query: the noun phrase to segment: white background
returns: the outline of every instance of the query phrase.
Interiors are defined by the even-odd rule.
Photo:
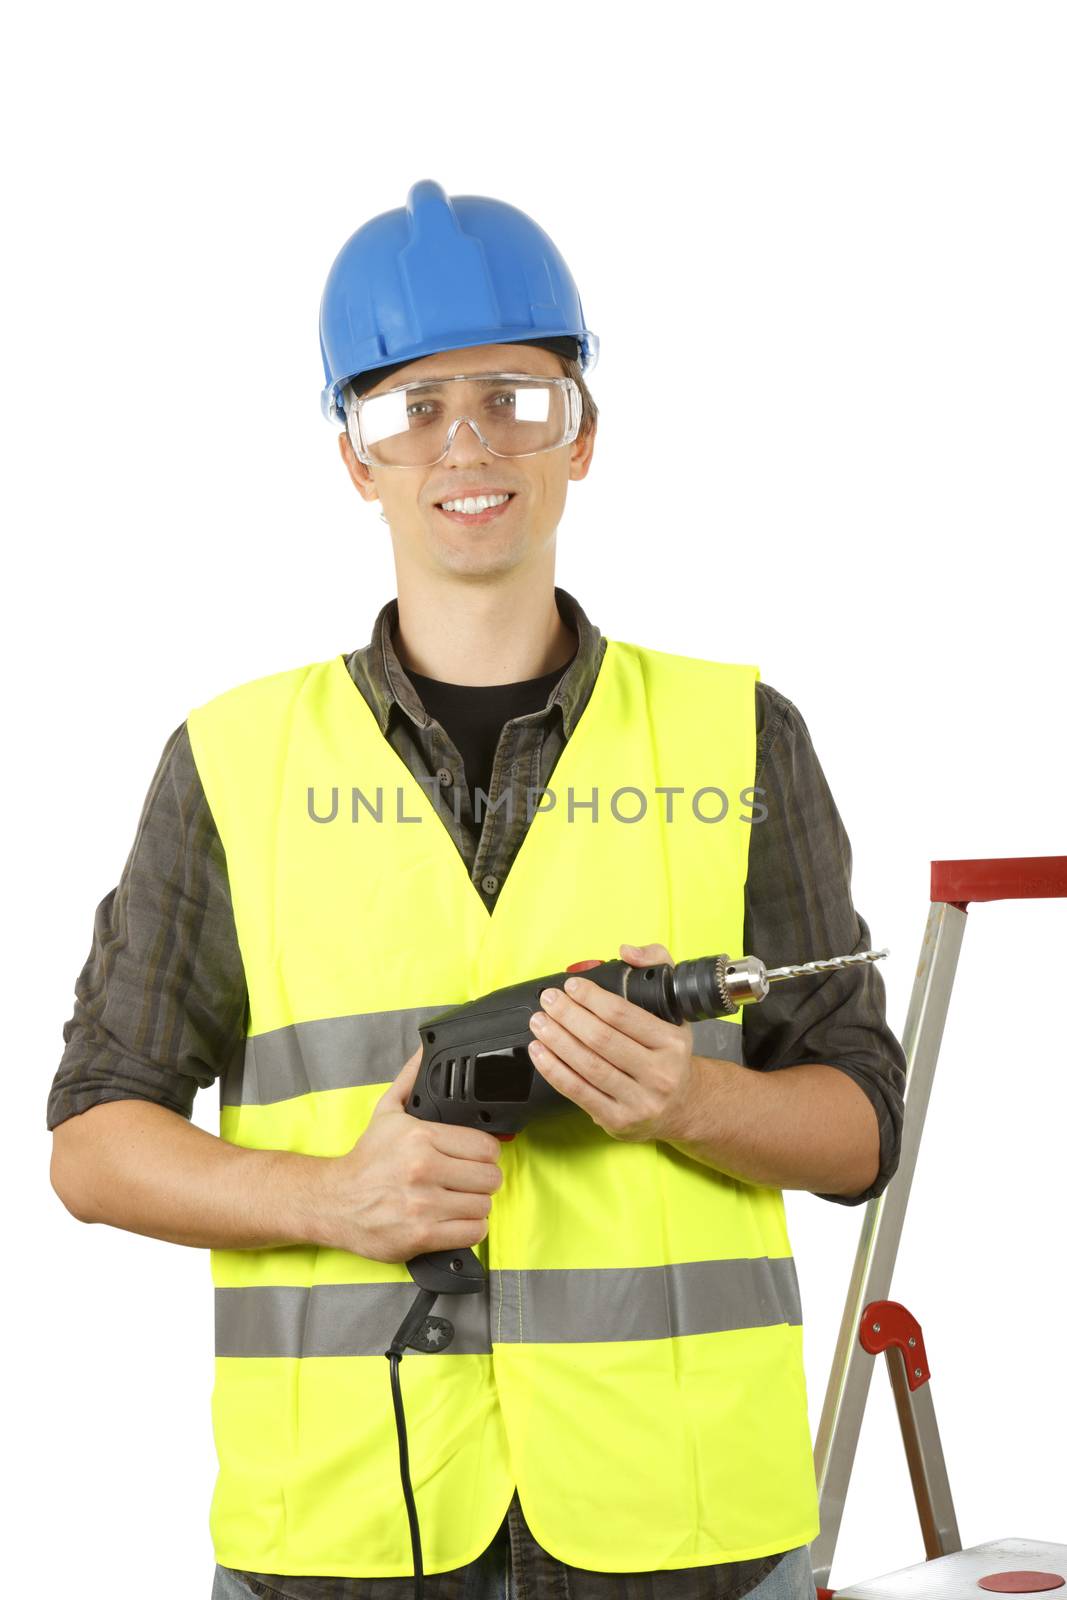
[[[7,24],[2,108],[5,156],[4,437],[9,466],[7,627],[10,981],[6,1053],[16,1119],[7,1161],[7,1586],[13,1592],[205,1599],[210,1589],[212,1302],[208,1254],[73,1220],[49,1187],[45,1104],[97,904],[118,879],[163,742],[193,706],[234,683],[359,646],[395,586],[387,528],[352,491],[319,408],[318,302],[329,263],[350,233],[425,178],[520,205],[554,237],[573,271],[603,355],[589,382],[602,414],[591,476],[570,488],[556,574],[608,636],[693,655],[750,661],[803,711],[851,838],[855,902],[884,946],[889,1021],[901,1033],[927,908],[931,858],[1065,853],[1063,707],[1067,14],[1054,4],[785,4],[633,7],[220,5],[50,4]],[[964,1545],[1006,1535],[1066,1541],[1063,1244],[1064,1056],[1060,977],[1067,959],[1067,901],[974,905],[892,1290],[921,1320]],[[878,1362],[830,1585],[886,1573],[924,1557],[884,1366]],[[813,1436],[863,1212],[791,1192],[787,1212],[802,1281]],[[196,1122],[217,1129],[215,1091],[198,1096]]]

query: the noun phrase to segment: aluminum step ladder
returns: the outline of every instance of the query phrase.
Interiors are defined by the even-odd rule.
[[[814,1451],[821,1529],[810,1548],[819,1600],[915,1600],[929,1596],[944,1600],[980,1600],[983,1592],[1056,1595],[1067,1600],[1067,1544],[1009,1537],[962,1549],[931,1392],[927,1356],[920,1322],[907,1307],[888,1296],[970,902],[1067,896],[1067,856],[932,861],[929,913],[901,1044],[908,1061],[900,1165],[884,1192],[866,1206]],[[828,1585],[874,1362],[885,1354],[926,1554],[925,1561],[877,1578],[834,1589]]]

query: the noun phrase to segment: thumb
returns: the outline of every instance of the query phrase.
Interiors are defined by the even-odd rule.
[[[399,1107],[406,1108],[407,1099],[416,1082],[423,1052],[422,1041],[400,1070],[396,1077],[381,1097],[375,1110],[395,1110]]]
[[[647,966],[663,962],[673,965],[672,958],[664,945],[655,943],[641,946],[625,944],[620,944],[620,952],[624,960],[634,966]]]

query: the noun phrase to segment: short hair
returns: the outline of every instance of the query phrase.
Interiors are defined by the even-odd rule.
[[[580,393],[582,404],[582,413],[578,435],[579,439],[596,427],[598,415],[598,407],[589,390],[579,361],[573,357],[559,356],[566,375],[573,379]]]

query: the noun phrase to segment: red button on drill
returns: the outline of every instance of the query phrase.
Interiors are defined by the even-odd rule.
[[[565,970],[568,972],[579,972],[603,963],[599,960],[585,960],[567,966]]]

